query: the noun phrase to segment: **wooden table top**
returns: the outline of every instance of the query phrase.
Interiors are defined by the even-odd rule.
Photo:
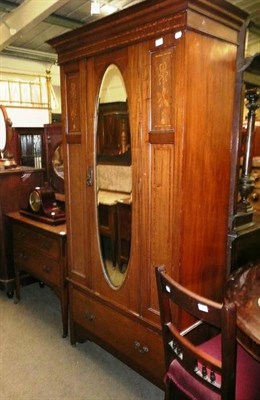
[[[234,302],[237,307],[237,326],[240,332],[238,332],[238,339],[245,348],[258,359],[260,359],[260,261],[256,265],[248,265],[237,270],[230,276],[226,285],[225,296],[226,300]],[[250,343],[248,339],[252,342]]]
[[[52,233],[57,235],[66,236],[67,232],[66,228],[66,224],[64,223],[56,225],[50,225],[45,223],[26,216],[21,215],[19,211],[14,211],[6,214],[6,216],[15,221],[29,225]]]

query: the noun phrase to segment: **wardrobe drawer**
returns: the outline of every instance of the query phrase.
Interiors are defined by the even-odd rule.
[[[47,255],[55,258],[59,258],[59,242],[56,238],[48,236],[44,234],[20,225],[14,223],[13,228],[13,235],[14,241],[18,242],[20,245],[25,246],[31,249],[32,251],[35,250],[39,252],[42,252]]]
[[[109,307],[90,298],[82,292],[73,287],[71,303],[72,304],[71,315],[71,319],[89,332],[105,342],[117,351],[122,352],[126,358],[130,360],[147,372],[158,376],[158,380],[163,379],[164,363],[162,339],[160,335],[148,329],[132,320],[113,310]]]
[[[57,286],[60,285],[60,264],[51,258],[45,257],[40,253],[36,253],[26,248],[14,244],[14,260],[16,268],[20,270],[24,270],[28,272],[40,280],[48,284]]]

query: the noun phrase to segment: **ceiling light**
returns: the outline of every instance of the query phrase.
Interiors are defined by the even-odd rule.
[[[14,28],[11,28],[7,22],[3,20],[2,19],[3,24],[9,29],[9,32],[11,36],[15,35],[17,32],[18,31]]]
[[[17,32],[15,28],[10,28],[9,30],[11,36],[12,34],[12,36],[16,34],[16,32]]]
[[[106,4],[106,6],[105,4],[102,8],[102,13],[106,14],[108,15],[116,12],[117,10],[118,12],[118,8],[114,6]]]
[[[91,3],[91,15],[99,15],[100,13],[100,5],[98,1],[96,0],[92,0]]]

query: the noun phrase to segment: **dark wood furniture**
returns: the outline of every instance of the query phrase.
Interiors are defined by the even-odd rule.
[[[226,301],[235,303],[237,308],[237,336],[239,343],[259,361],[260,361],[260,261],[258,264],[245,266],[238,269],[229,277],[225,290],[225,297]]]
[[[8,296],[12,297],[14,292],[15,284],[13,265],[10,260],[11,258],[12,249],[10,237],[10,230],[6,220],[5,214],[12,211],[17,210],[23,207],[26,208],[28,204],[29,193],[37,186],[41,186],[43,183],[43,170],[26,167],[17,167],[6,170],[0,170],[0,251],[0,288],[6,290]]]
[[[251,223],[242,227],[241,229],[236,229],[236,232],[231,236],[232,240],[231,247],[231,260],[230,273],[233,273],[237,269],[251,261],[254,262],[260,258],[260,245],[259,247],[260,239],[260,222],[259,217],[257,220],[258,215],[255,216],[256,223]]]
[[[124,146],[129,146],[130,140],[129,126],[128,119],[128,107],[126,102],[113,102],[111,103],[104,103],[99,105],[98,121],[97,142],[97,156],[99,161],[102,160],[102,156],[114,156],[118,155],[122,149],[122,141],[124,142]],[[125,137],[122,139],[122,132],[124,132]],[[106,160],[110,159],[107,157]]]
[[[250,199],[252,203],[253,207],[256,212],[256,217],[259,221],[260,223],[260,126],[257,126],[255,132],[255,136],[258,140],[254,142],[258,144],[257,150],[259,152],[254,154],[256,155],[253,157],[252,164],[252,175],[254,179],[255,179],[254,184],[255,185]]]
[[[66,212],[68,235],[68,265],[70,300],[71,343],[90,339],[96,341],[159,386],[163,386],[163,351],[154,268],[159,264],[165,264],[173,277],[189,288],[207,297],[219,300],[227,272],[227,235],[236,197],[238,140],[241,103],[240,88],[241,75],[235,68],[242,62],[247,14],[224,1],[207,2],[199,0],[195,2],[165,0],[149,0],[54,39],[49,42],[57,51],[61,74],[64,145]],[[131,144],[132,192],[132,230],[130,259],[123,284],[116,288],[110,282],[103,265],[100,250],[97,212],[96,157],[98,102],[101,83],[107,68],[113,64],[121,71],[127,95]],[[178,315],[183,327],[189,322],[185,315]]]
[[[21,216],[19,212],[17,211],[6,214],[11,224],[12,232],[13,257],[16,285],[16,296],[19,301],[21,297],[20,278],[21,272],[26,272],[52,288],[60,300],[62,317],[63,333],[63,337],[66,337],[68,333],[68,293],[66,279],[67,274],[66,253],[66,224],[53,226],[33,220],[29,218]]]
[[[20,127],[13,128],[13,143],[15,159],[18,165],[26,166],[39,167],[43,168],[45,172],[44,175],[44,181],[48,183],[57,193],[64,193],[64,189],[63,168],[61,171],[61,166],[57,164],[58,162],[56,157],[56,170],[54,159],[55,151],[59,151],[60,161],[63,161],[62,130],[62,126],[60,122],[55,123],[46,124],[41,128],[37,127],[33,128],[18,128]]]
[[[31,127],[27,128],[23,127],[13,127],[14,145],[14,151],[15,159],[18,165],[35,167],[40,168],[46,168],[46,164],[45,159],[46,158],[45,151],[43,143],[43,127]]]
[[[122,201],[117,203],[116,209],[117,215],[117,255],[119,267],[121,271],[125,269],[124,268],[128,263],[130,255],[131,241],[131,231],[132,209],[131,203]]]
[[[111,256],[113,266],[117,265],[116,264],[117,252],[117,227],[116,208],[116,204],[107,205],[105,204],[99,204],[98,208],[99,226],[100,233],[101,237],[101,243],[102,251],[105,256],[105,252],[106,254],[104,239],[105,237],[110,240],[111,248]]]
[[[165,380],[166,389],[165,394],[165,400],[181,399],[180,393],[186,394],[187,398],[233,400],[256,399],[259,394],[260,385],[259,381],[260,365],[257,361],[236,344],[236,327],[237,319],[235,303],[220,303],[214,302],[187,289],[174,280],[166,272],[163,266],[156,268],[157,285],[164,347],[166,373]],[[189,337],[191,330],[196,328],[203,321],[203,325],[213,326],[220,332],[207,341],[202,343],[197,346]],[[195,318],[196,322],[184,332],[180,331],[177,315],[181,312],[187,313]]]
[[[239,193],[236,211],[233,215],[233,225],[229,235],[230,243],[229,243],[231,258],[230,272],[249,262],[253,262],[260,258],[260,247],[258,244],[260,241],[260,224],[257,206],[258,201],[257,186],[255,186],[255,177],[259,179],[258,174],[252,171],[252,164],[256,163],[257,159],[253,160],[254,151],[257,151],[257,144],[258,138],[255,131],[256,110],[260,107],[259,98],[259,94],[256,87],[246,90],[245,96],[246,100],[246,105],[248,109],[247,120],[247,128],[246,132],[242,134],[241,153],[241,168],[238,189]]]

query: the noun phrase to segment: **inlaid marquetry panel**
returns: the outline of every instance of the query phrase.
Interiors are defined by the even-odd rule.
[[[151,132],[162,132],[162,133],[174,130],[174,106],[173,108],[174,101],[174,74],[175,48],[167,48],[152,53],[151,56],[151,124]]]
[[[79,92],[79,73],[77,72],[72,72],[68,74],[67,74],[66,78],[67,88],[67,101],[68,123],[68,131],[69,133],[78,132],[80,129],[80,115]]]

